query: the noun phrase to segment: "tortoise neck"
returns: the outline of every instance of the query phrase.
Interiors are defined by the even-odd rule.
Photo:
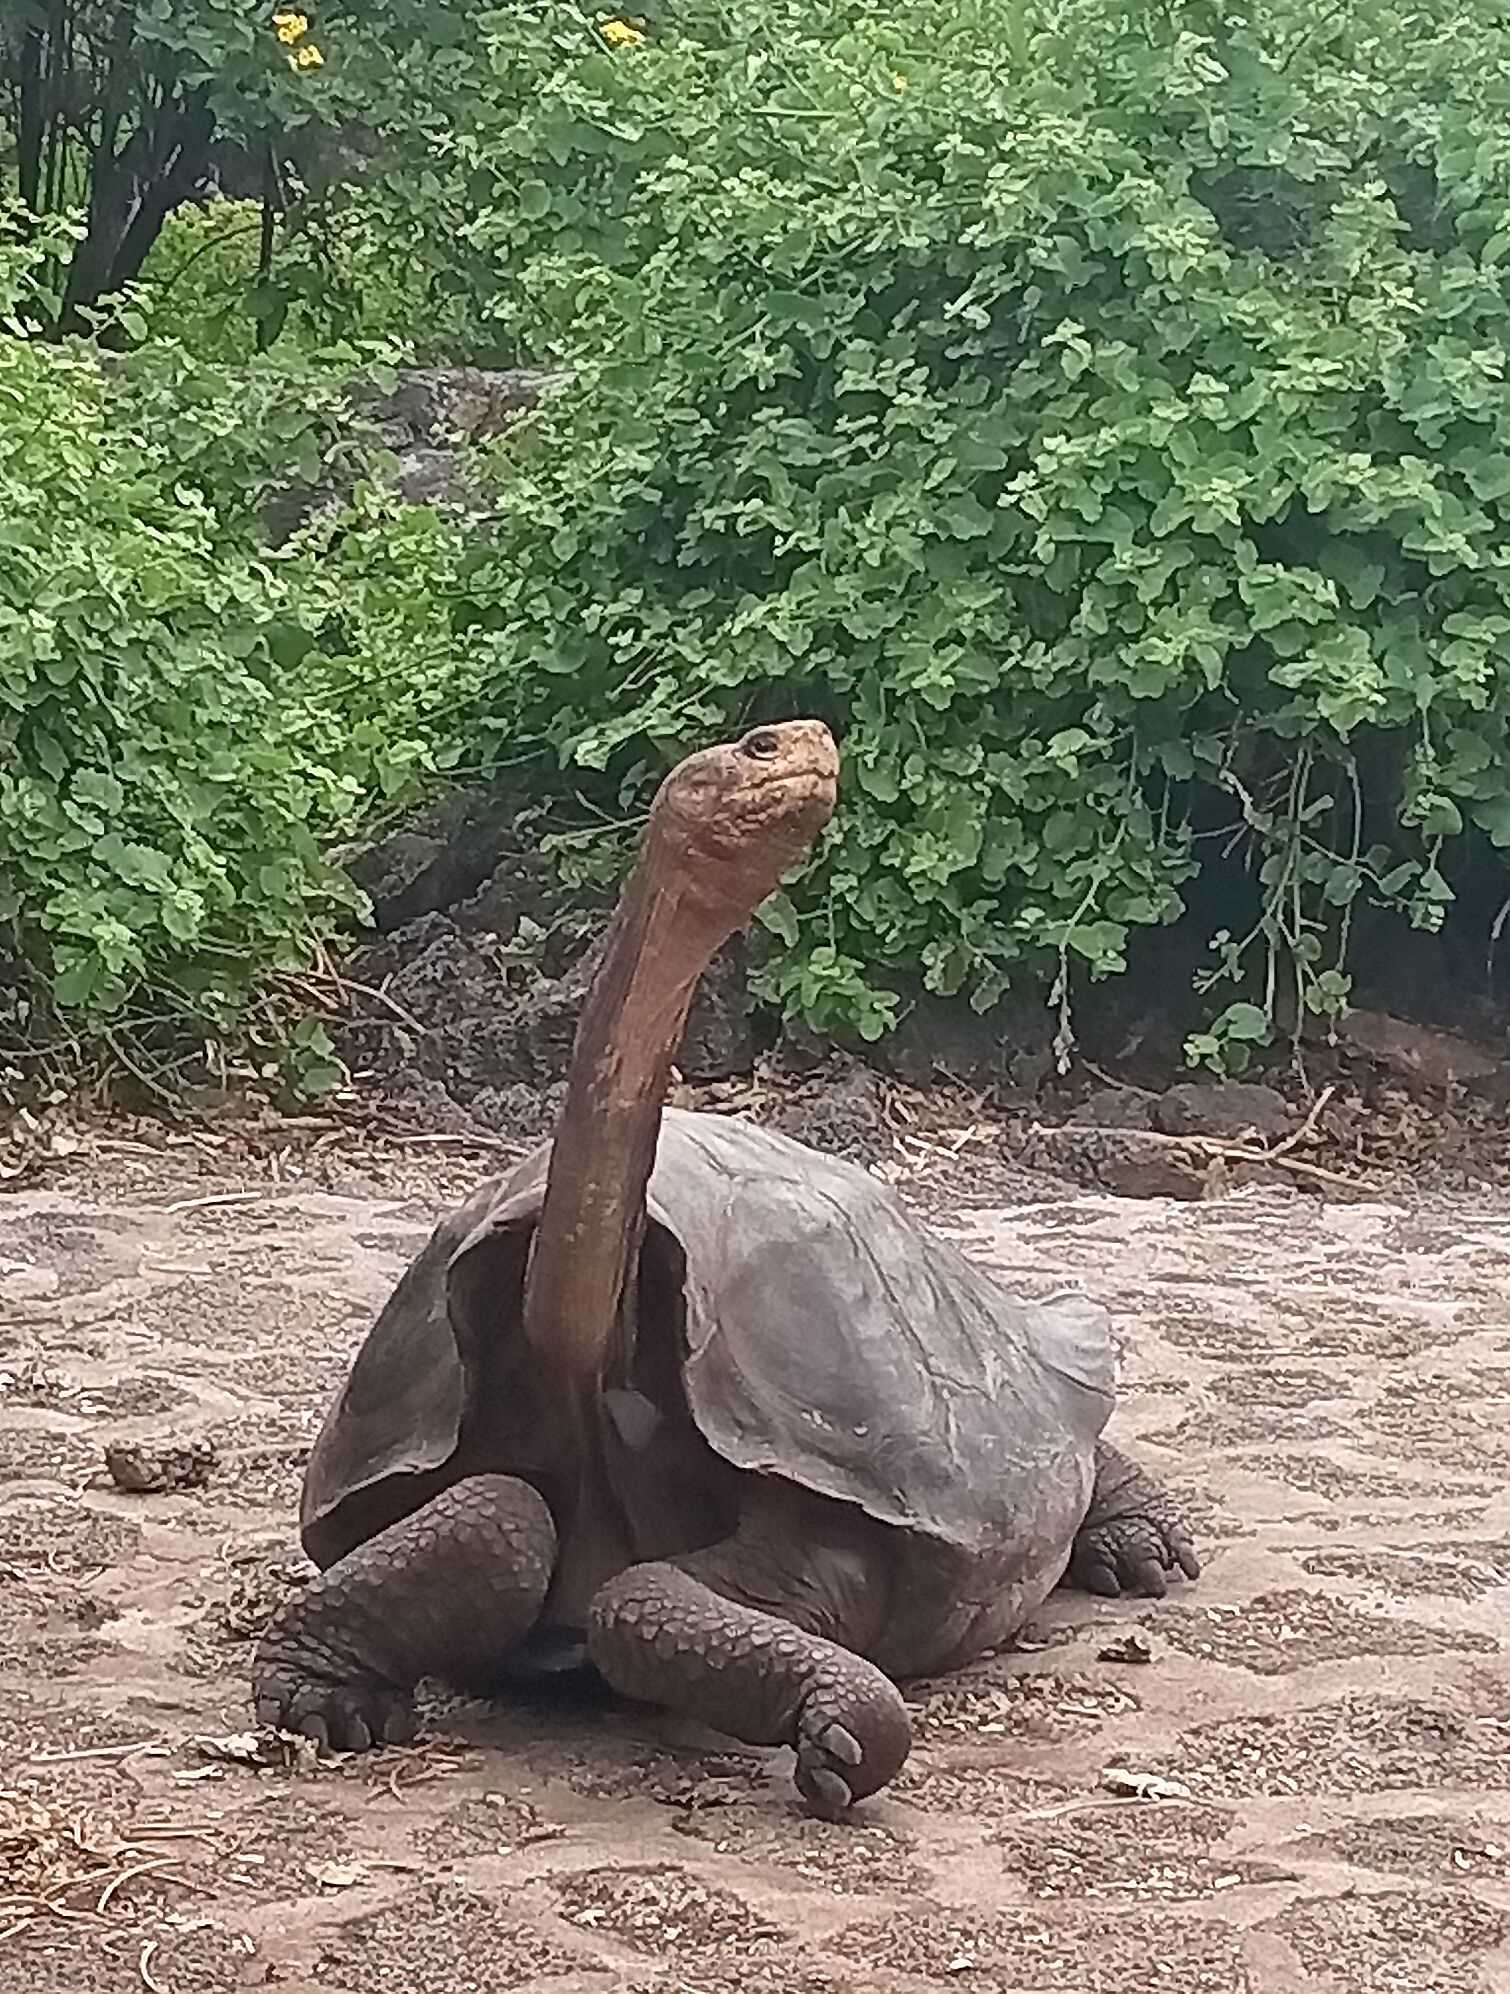
[[[577,1030],[565,1102],[556,1129],[526,1286],[523,1328],[527,1339],[564,1382],[593,1385],[610,1364],[627,1285],[642,1242],[646,1199],[672,1068],[700,977],[720,947],[747,917],[743,908],[727,920],[692,893],[686,873],[653,836],[648,839],[618,906]]]

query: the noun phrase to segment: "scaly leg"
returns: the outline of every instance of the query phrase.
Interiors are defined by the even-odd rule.
[[[833,1820],[893,1779],[911,1749],[910,1719],[896,1685],[870,1662],[816,1630],[821,1626],[859,1640],[885,1598],[871,1583],[870,1561],[852,1544],[785,1538],[757,1526],[714,1548],[677,1561],[634,1565],[604,1586],[594,1598],[589,1620],[588,1653],[602,1676],[623,1694],[667,1707],[751,1744],[790,1744],[797,1752],[796,1785],[813,1812]],[[797,1574],[788,1566],[794,1550],[802,1566]]]
[[[556,1532],[546,1503],[533,1487],[513,1477],[482,1475],[461,1480],[416,1512],[342,1558],[282,1607],[257,1644],[251,1685],[258,1719],[349,1751],[413,1735],[413,1687],[426,1675],[484,1694],[496,1680],[503,1654],[530,1633],[546,1596],[556,1557]]]
[[[1136,1590],[1155,1598],[1167,1592],[1166,1574],[1178,1570],[1191,1580],[1199,1578],[1200,1566],[1192,1536],[1173,1497],[1146,1470],[1103,1441],[1096,1448],[1096,1478],[1090,1504],[1074,1542],[1067,1580],[1084,1590],[1107,1597]]]

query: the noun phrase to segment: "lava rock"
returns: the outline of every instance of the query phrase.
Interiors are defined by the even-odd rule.
[[[1264,1085],[1234,1081],[1180,1083],[1170,1088],[1156,1101],[1152,1126],[1166,1133],[1177,1135],[1197,1134],[1229,1139],[1249,1134],[1271,1138],[1288,1132],[1291,1112],[1280,1093]]]
[[[219,1463],[214,1445],[204,1441],[181,1443],[144,1441],[129,1443],[111,1443],[104,1448],[104,1462],[114,1484],[131,1494],[152,1494],[196,1489],[205,1485]]]

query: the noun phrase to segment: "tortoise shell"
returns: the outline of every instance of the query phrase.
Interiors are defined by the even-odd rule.
[[[706,1444],[734,1469],[775,1476],[988,1562],[1032,1527],[1042,1488],[1067,1467],[1083,1469],[1088,1490],[1094,1445],[1112,1409],[1114,1358],[1105,1311],[1079,1296],[1021,1302],[943,1237],[918,1225],[894,1192],[863,1169],[736,1118],[668,1109],[648,1191],[647,1244],[677,1271],[680,1307],[641,1308],[638,1338],[672,1338],[687,1407]],[[477,1192],[439,1224],[380,1312],[318,1437],[306,1474],[300,1520],[309,1554],[324,1565],[414,1506],[455,1474],[481,1393],[524,1392],[539,1367],[522,1335],[522,1295],[530,1235],[544,1200],[549,1144]],[[477,1464],[526,1473],[529,1463],[498,1460]]]

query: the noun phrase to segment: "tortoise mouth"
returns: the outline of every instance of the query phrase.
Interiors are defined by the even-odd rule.
[[[707,824],[695,842],[710,851],[719,851],[729,856],[750,855],[764,843],[773,850],[810,844],[833,816],[837,798],[837,780],[821,771],[807,769],[798,771],[770,771],[744,786],[738,799]]]
[[[788,793],[798,800],[822,800],[831,807],[837,800],[839,769],[836,755],[832,760],[816,757],[794,766],[777,762],[764,766],[758,762],[746,763],[742,788],[746,794],[768,797],[774,793]]]
[[[773,792],[785,794],[798,807],[808,803],[821,804],[831,808],[837,799],[837,775],[825,771],[808,769],[794,772],[771,771],[750,786],[763,796]]]

